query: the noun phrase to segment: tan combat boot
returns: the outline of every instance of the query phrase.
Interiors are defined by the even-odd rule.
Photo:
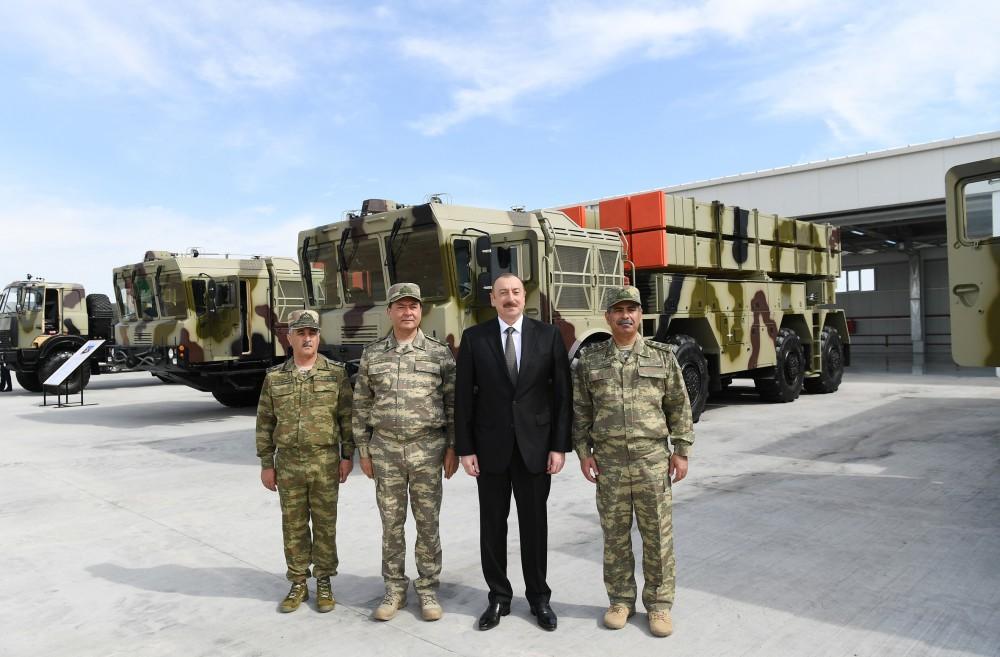
[[[406,594],[398,592],[386,592],[382,602],[378,608],[373,612],[373,618],[380,621],[387,621],[393,618],[399,609],[405,607],[406,603]]]
[[[317,581],[316,595],[317,609],[320,613],[324,613],[332,611],[335,607],[336,602],[333,596],[331,583],[329,578],[322,578]]]
[[[296,611],[304,600],[308,600],[308,590],[305,582],[293,582],[288,593],[279,606],[280,613],[288,613]]]
[[[615,630],[622,629],[626,624],[628,619],[634,615],[635,611],[624,604],[620,603],[613,603],[608,609],[604,616],[604,623],[607,628]]]
[[[649,627],[651,632],[654,636],[661,637],[671,636],[673,630],[671,612],[666,609],[648,612]]]
[[[438,600],[435,593],[431,592],[428,592],[419,594],[420,600],[421,612],[423,620],[428,621],[435,621],[440,619],[443,614],[443,609]]]

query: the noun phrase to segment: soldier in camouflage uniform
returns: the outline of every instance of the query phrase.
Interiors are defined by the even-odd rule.
[[[390,620],[405,604],[409,580],[405,575],[405,526],[408,496],[416,524],[415,557],[419,578],[414,582],[425,621],[438,620],[444,613],[436,597],[442,561],[439,526],[442,485],[441,471],[449,479],[459,465],[454,448],[455,361],[447,345],[424,335],[419,327],[422,316],[421,288],[411,283],[397,283],[388,289],[388,313],[393,329],[382,339],[367,345],[364,349],[354,391],[353,428],[361,458],[361,467],[367,476],[376,480],[377,501],[382,520],[382,572],[387,593],[372,617],[378,620]]]
[[[257,454],[261,461],[261,480],[266,489],[279,491],[287,577],[293,585],[278,609],[285,613],[295,611],[308,596],[306,581],[310,574],[310,564],[314,565],[313,574],[317,581],[317,610],[329,612],[336,606],[329,578],[337,573],[336,528],[338,489],[352,470],[354,445],[351,430],[351,386],[344,367],[318,353],[319,335],[319,317],[313,310],[296,310],[289,317],[289,339],[294,355],[283,364],[267,370],[258,405],[256,429]]]
[[[687,475],[687,456],[694,438],[691,409],[682,373],[670,347],[644,339],[638,333],[642,316],[639,290],[631,286],[610,291],[606,315],[613,338],[584,349],[574,374],[573,444],[586,479],[597,484],[597,505],[604,536],[604,579],[611,604],[603,620],[610,629],[621,629],[635,612],[636,590],[631,533],[634,512],[643,544],[643,603],[648,613],[651,633],[667,637],[672,631],[671,610],[675,589],[671,504],[671,476],[675,484]],[[674,447],[671,455],[667,437]]]

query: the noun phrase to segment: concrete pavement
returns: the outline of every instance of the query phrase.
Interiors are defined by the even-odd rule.
[[[82,408],[40,408],[41,397],[18,390],[0,395],[0,570],[0,656],[296,655],[325,651],[363,655],[769,655],[999,655],[1000,640],[1000,380],[849,372],[839,393],[779,405],[763,404],[737,380],[723,404],[712,402],[699,425],[689,478],[674,489],[678,581],[674,636],[660,640],[649,635],[642,612],[618,633],[603,629],[600,619],[607,603],[601,578],[601,539],[592,486],[582,478],[574,455],[554,481],[550,501],[549,578],[560,629],[550,634],[537,628],[522,597],[498,628],[482,634],[473,628],[486,599],[478,558],[478,508],[474,481],[460,471],[445,486],[442,525],[444,568],[441,598],[446,617],[436,623],[423,623],[413,594],[408,608],[388,624],[368,620],[381,597],[380,526],[373,485],[356,469],[341,491],[338,543],[342,568],[334,581],[337,609],[321,616],[310,602],[293,615],[276,614],[277,603],[286,591],[277,496],[260,486],[254,450],[252,410],[224,409],[208,395],[137,373],[93,378]],[[523,591],[512,513],[509,569],[515,592]]]

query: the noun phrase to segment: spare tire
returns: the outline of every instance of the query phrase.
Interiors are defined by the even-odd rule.
[[[86,298],[88,321],[88,333],[91,338],[102,338],[108,340],[113,339],[113,326],[115,322],[115,308],[106,295],[102,294],[89,294]]]

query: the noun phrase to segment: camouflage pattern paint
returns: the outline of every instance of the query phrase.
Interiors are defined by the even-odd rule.
[[[253,387],[263,381],[265,369],[284,360],[288,353],[287,316],[292,310],[304,307],[299,268],[293,259],[274,257],[244,258],[218,258],[175,255],[152,250],[146,254],[151,260],[116,268],[113,275],[121,319],[114,329],[118,350],[133,365],[183,382],[202,390],[228,389],[233,387],[233,377],[206,375],[228,371],[242,378],[236,388]],[[175,349],[176,364],[169,356],[168,349]],[[211,287],[219,299],[209,299]]]

